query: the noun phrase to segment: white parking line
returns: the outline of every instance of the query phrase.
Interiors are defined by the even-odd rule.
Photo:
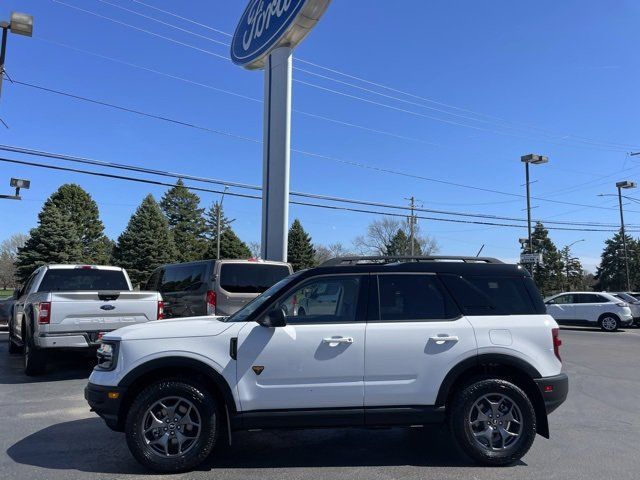
[[[48,417],[52,415],[55,416],[85,417],[89,417],[95,415],[90,412],[88,405],[83,407],[76,407],[63,409],[42,411],[43,412],[34,412],[18,414],[18,418],[39,418]]]

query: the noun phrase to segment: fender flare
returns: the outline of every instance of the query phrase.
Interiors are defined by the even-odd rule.
[[[504,354],[492,353],[487,353],[468,358],[462,361],[455,366],[448,372],[440,386],[436,400],[436,406],[444,406],[453,386],[458,379],[467,371],[472,368],[484,365],[501,365],[511,367],[520,370],[530,378],[533,379],[542,377],[539,371],[529,363],[517,357]]]
[[[186,357],[173,356],[151,360],[137,367],[126,374],[118,384],[118,387],[128,388],[135,384],[135,382],[145,375],[154,371],[166,368],[184,368],[196,371],[204,376],[214,384],[222,395],[225,403],[231,412],[236,413],[236,404],[230,387],[222,375],[209,365],[197,360]]]

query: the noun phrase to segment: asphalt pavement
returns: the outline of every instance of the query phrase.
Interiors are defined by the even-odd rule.
[[[546,479],[638,479],[640,474],[640,330],[630,330],[609,334],[587,329],[562,329],[564,370],[571,376],[568,401],[550,416],[551,440],[537,437],[532,449],[518,465],[500,468],[476,466],[457,452],[445,428],[423,428],[363,429],[251,432],[234,434],[234,446],[220,450],[200,471],[179,475],[157,477],[168,479],[328,479]],[[21,357],[7,355],[7,333],[0,333],[0,477],[4,480],[21,479],[123,479],[156,478],[135,462],[128,451],[123,434],[110,431],[98,417],[90,412],[83,398],[83,389],[93,365],[91,358],[65,353],[56,355],[48,373],[36,379],[23,376]]]

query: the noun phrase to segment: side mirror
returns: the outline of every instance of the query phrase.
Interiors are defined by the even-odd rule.
[[[260,325],[266,328],[273,328],[284,327],[287,325],[285,312],[280,308],[276,308],[268,313],[267,315],[261,318],[258,322]]]

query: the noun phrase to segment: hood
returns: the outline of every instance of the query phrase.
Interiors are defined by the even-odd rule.
[[[204,317],[192,317],[169,320],[158,320],[145,323],[127,326],[109,333],[104,336],[104,340],[138,340],[213,336],[219,335],[233,325],[232,323],[226,323],[222,321],[223,317],[202,316]]]

